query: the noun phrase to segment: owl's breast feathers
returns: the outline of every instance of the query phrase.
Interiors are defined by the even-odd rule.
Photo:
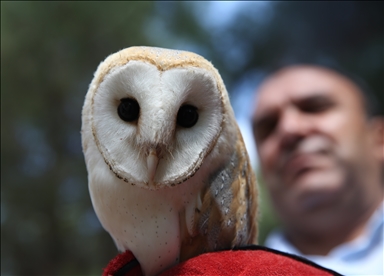
[[[214,251],[252,244],[256,244],[257,240],[257,202],[258,196],[255,176],[251,167],[245,147],[240,134],[231,157],[227,160],[226,164],[211,174],[209,182],[209,186],[202,190],[201,194],[202,202],[201,209],[195,208],[195,220],[197,228],[197,235],[193,237],[188,237],[183,240],[181,250],[181,260],[185,260],[193,256],[206,252]]]

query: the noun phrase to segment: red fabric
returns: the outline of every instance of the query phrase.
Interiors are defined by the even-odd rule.
[[[337,275],[339,274],[321,267],[305,259],[292,255],[260,247],[258,247],[253,250],[231,250],[216,252],[206,253],[188,260],[173,267],[160,274],[162,276],[171,276],[182,275],[186,276],[195,275],[210,275],[233,276],[237,275],[241,276],[252,275]],[[123,266],[134,258],[129,251],[119,255],[112,260],[105,269],[103,276],[113,275]],[[129,276],[142,275],[140,267],[136,266],[134,269],[124,273],[119,275]]]
[[[161,274],[161,276],[186,275],[213,275],[230,276],[237,275],[241,276],[252,275],[323,275],[333,275],[326,271],[322,270],[288,257],[265,251],[257,250],[239,250],[237,251],[227,251],[208,253],[195,257],[168,270]]]
[[[116,274],[123,266],[132,261],[135,259],[133,254],[129,251],[120,254],[110,261],[108,265],[104,270],[102,275],[105,276],[111,276]],[[142,272],[140,266],[135,266],[135,267],[125,274],[127,276],[142,275]]]

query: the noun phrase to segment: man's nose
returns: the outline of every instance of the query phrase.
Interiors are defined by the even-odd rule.
[[[281,116],[279,121],[278,128],[278,133],[280,140],[281,147],[286,148],[294,148],[299,141],[304,137],[309,134],[311,127],[311,123],[309,119],[298,109],[292,107],[285,110]]]

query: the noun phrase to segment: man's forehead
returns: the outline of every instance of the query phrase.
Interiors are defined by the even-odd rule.
[[[274,74],[263,82],[259,88],[256,98],[255,109],[253,118],[258,116],[258,115],[276,108],[276,109],[288,103],[316,95],[339,97],[355,95],[356,86],[348,79],[341,75],[331,70],[325,68],[313,66],[293,66],[284,68]]]

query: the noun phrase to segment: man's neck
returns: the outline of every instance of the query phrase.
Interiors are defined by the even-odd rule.
[[[368,222],[373,214],[382,202],[381,200],[380,204],[373,205],[372,208],[368,209],[357,218],[348,222],[347,224],[344,224],[339,227],[329,227],[327,231],[323,231],[316,233],[312,231],[302,231],[295,229],[287,229],[285,234],[287,239],[304,255],[316,255],[325,256],[329,254],[335,247],[353,240],[364,234],[366,230]]]

